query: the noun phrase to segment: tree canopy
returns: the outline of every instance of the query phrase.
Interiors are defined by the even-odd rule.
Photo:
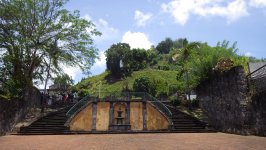
[[[165,40],[160,42],[156,47],[156,50],[161,54],[168,54],[173,46],[174,45],[172,39],[170,38],[166,38]]]
[[[128,60],[127,58],[130,57],[130,48],[129,44],[125,43],[116,43],[118,44],[114,44],[105,52],[106,56],[106,59],[107,69],[110,70],[113,75],[120,75],[122,71],[121,70],[122,66],[127,66]]]
[[[72,76],[71,78],[68,74],[62,74],[64,75],[60,75],[54,78],[53,79],[54,84],[67,85],[73,85],[74,83],[73,78],[72,80]]]
[[[85,72],[89,70],[97,56],[97,50],[93,45],[93,41],[92,36],[97,36],[101,34],[96,29],[92,22],[85,20],[80,17],[79,11],[71,12],[63,8],[65,3],[66,5],[67,0],[2,0],[0,3],[0,63],[1,82],[8,87],[17,87],[18,89],[22,88],[24,84],[33,85],[33,79],[43,80],[47,68],[51,68],[50,71],[54,73],[62,72],[62,64],[73,66],[78,66]]]

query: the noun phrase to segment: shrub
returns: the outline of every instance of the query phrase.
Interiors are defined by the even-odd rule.
[[[154,96],[155,94],[155,88],[153,84],[152,83],[149,78],[144,76],[145,77],[140,77],[136,79],[135,80],[133,84],[133,90],[136,92],[146,92]]]
[[[197,99],[193,99],[191,102],[192,107],[196,107],[195,108],[199,107],[199,100]]]
[[[174,106],[179,106],[181,104],[181,100],[176,96],[171,96],[170,99],[170,103]]]

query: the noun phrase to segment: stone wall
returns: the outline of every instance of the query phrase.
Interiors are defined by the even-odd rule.
[[[4,135],[12,129],[15,123],[16,123],[25,117],[25,116],[30,109],[34,107],[40,107],[40,93],[38,89],[34,88],[27,88],[26,92],[25,90],[25,95],[23,100],[15,100],[17,99],[8,100],[0,99],[0,135]]]
[[[252,130],[256,135],[265,136],[266,136],[266,91],[263,92],[254,94],[252,97],[251,110],[251,114],[250,121],[252,129]]]
[[[226,72],[220,73],[215,73],[206,81],[201,83],[197,88],[197,96],[200,101],[200,105],[206,113],[209,119],[209,124],[219,131],[224,132],[242,134],[253,134],[262,136],[266,136],[266,91],[257,93],[259,92],[254,91],[255,88],[249,85],[243,67],[235,67],[230,70]]]
[[[209,119],[209,124],[219,131],[232,133],[245,134],[249,132],[248,119],[249,113],[247,110],[248,104],[247,93],[248,95],[247,88],[246,75],[245,75],[243,67],[234,67],[229,71],[221,73],[217,72],[213,73],[213,74],[209,79],[202,83],[197,87],[197,96],[200,101],[200,105],[206,113]]]

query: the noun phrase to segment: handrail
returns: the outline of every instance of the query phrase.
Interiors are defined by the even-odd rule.
[[[152,104],[156,106],[162,111],[163,111],[163,112],[170,120],[172,117],[172,112],[164,105],[166,104],[164,104],[160,101],[151,95],[147,93],[146,94],[146,98],[148,98],[148,99]]]
[[[86,96],[83,98],[72,107],[71,108],[66,114],[67,118],[69,118],[71,116],[82,107],[89,102],[90,102],[91,98],[89,94],[88,96]]]
[[[172,118],[172,114],[170,110],[160,101],[151,95],[145,92],[123,92],[121,93],[110,93],[109,96],[107,96],[103,98],[96,98],[100,101],[108,101],[127,100],[136,100],[140,99],[142,100],[151,102],[154,106],[158,108],[164,114],[170,119]],[[90,96],[86,96],[73,106],[66,114],[66,115],[68,118],[72,116],[77,111],[82,107],[91,101],[92,97]]]

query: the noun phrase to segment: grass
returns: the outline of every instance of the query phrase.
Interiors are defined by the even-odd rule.
[[[161,70],[145,69],[146,70],[136,71],[134,72],[129,76],[123,79],[119,79],[109,76],[109,72],[105,72],[99,75],[87,78],[76,85],[75,86],[76,89],[81,90],[85,92],[95,96],[99,94],[99,90],[102,96],[108,95],[111,93],[123,92],[123,88],[129,87],[127,88],[132,91],[133,89],[133,84],[135,80],[136,79],[143,76],[149,77],[152,81],[154,83],[155,83],[157,93],[158,92],[165,92],[169,94],[169,87],[173,87],[177,85],[178,83],[176,79],[176,76],[177,72],[175,71],[165,71]]]

